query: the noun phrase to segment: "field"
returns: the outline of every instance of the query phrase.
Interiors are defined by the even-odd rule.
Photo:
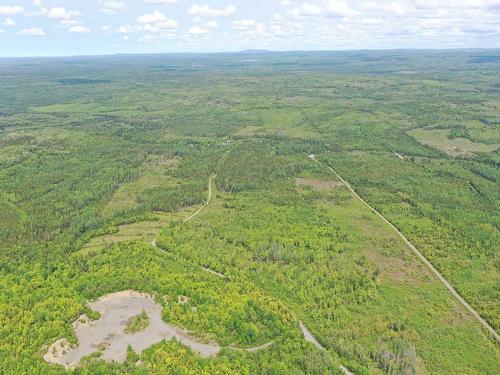
[[[453,157],[460,156],[470,157],[477,153],[486,153],[495,151],[499,146],[499,144],[489,144],[474,142],[469,139],[460,137],[453,137],[453,130],[443,129],[425,130],[427,129],[416,129],[408,133],[420,142],[440,150],[445,153]]]
[[[500,367],[499,340],[462,305],[387,223],[360,201],[329,167],[336,171],[365,201],[399,229],[497,333],[500,329],[500,130],[500,51],[442,51],[314,52],[120,56],[0,60],[0,374],[120,373],[135,374],[344,374],[346,369],[356,374],[498,374]],[[44,359],[54,343],[64,343],[62,357],[84,343],[72,324],[85,314],[95,325],[107,320],[92,307],[108,295],[125,291],[153,297],[155,309],[140,305],[118,326],[132,326],[129,348],[112,357],[106,345],[115,342],[108,336],[94,353],[86,346],[75,370]],[[150,340],[145,350],[132,338],[165,326],[185,339]],[[216,355],[202,356],[195,345],[217,346]]]

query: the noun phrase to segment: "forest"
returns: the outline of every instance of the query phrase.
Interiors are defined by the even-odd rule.
[[[424,256],[496,333],[500,330],[500,51],[492,50],[406,51],[381,51],[134,55],[91,57],[0,59],[0,374],[347,374],[499,374],[500,348],[498,340],[442,284],[391,228],[361,202],[331,170],[336,171],[362,199],[389,220]],[[138,353],[130,347],[124,362],[102,360],[99,349],[71,369],[45,361],[44,355],[55,341],[66,337],[73,346],[79,341],[72,324],[83,314],[98,319],[88,302],[125,289],[150,294],[162,308],[162,319],[207,343],[215,342],[222,348],[216,356],[205,358],[177,340],[163,340]],[[144,313],[126,322],[128,335],[139,332],[150,323]],[[301,327],[306,326],[316,343],[308,339]]]

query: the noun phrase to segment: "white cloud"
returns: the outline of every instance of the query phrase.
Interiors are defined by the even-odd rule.
[[[66,19],[59,21],[59,23],[60,25],[68,27],[69,26],[79,25],[80,23],[79,21],[71,19]]]
[[[318,4],[308,2],[304,2],[302,6],[303,13],[307,15],[323,15],[327,10]]]
[[[118,33],[127,34],[131,32],[132,31],[132,27],[130,25],[126,25],[124,26],[120,26],[117,31]]]
[[[69,31],[73,33],[87,33],[91,31],[91,29],[85,26],[80,25],[76,25],[69,28]]]
[[[159,32],[163,30],[174,30],[178,28],[178,23],[174,20],[167,20],[167,21],[150,24],[139,25],[138,30],[139,31],[143,31],[151,33],[154,33]]]
[[[259,23],[259,25],[258,23],[255,30],[257,34],[265,34],[266,32],[266,27],[263,23]]]
[[[391,13],[398,16],[402,16],[408,14],[410,10],[408,5],[405,5],[400,2],[396,2],[394,1],[390,3],[383,6],[383,8],[386,12]]]
[[[355,16],[359,14],[359,12],[350,7],[346,1],[342,0],[323,0],[321,1],[303,1],[301,8],[294,8],[289,11],[292,17],[299,18],[303,16],[312,16],[335,17],[351,17]]]
[[[206,27],[211,28],[217,28],[219,25],[217,21],[215,20],[211,20],[213,21],[206,22],[205,25]]]
[[[167,28],[174,29],[178,27],[178,22],[165,16],[162,12],[156,11],[154,13],[141,15],[142,16],[137,17],[136,22],[139,24],[155,24],[161,28]]]
[[[109,33],[121,34],[120,39],[128,35],[132,41],[157,42],[162,40],[179,38],[186,46],[199,44],[202,49],[245,48],[291,49],[300,48],[317,49],[356,48],[443,47],[478,47],[500,45],[500,0],[262,0],[251,12],[244,16],[237,13],[238,2],[230,0],[192,0],[188,1],[172,0],[97,0],[91,1],[71,0],[0,0],[0,27],[10,32],[9,26],[21,23],[20,13],[25,17],[43,16],[55,20],[58,28],[70,32],[81,32],[98,31],[101,35]],[[113,18],[102,23],[97,19],[88,17],[86,27],[78,16],[84,8],[87,17],[100,12],[119,15],[125,26],[111,25]],[[45,35],[45,30],[29,27],[21,32],[26,35]],[[176,19],[187,15],[193,23],[181,29]],[[85,4],[85,8],[73,7],[67,4]],[[233,17],[227,22],[221,22],[222,17]],[[102,28],[103,23],[112,26]]]
[[[189,8],[188,15],[195,17],[214,17],[212,18],[221,17],[227,17],[232,16],[236,14],[236,7],[231,4],[224,8],[213,8],[209,5],[206,4],[202,5],[194,4]]]
[[[179,0],[144,0],[145,5],[146,4],[157,5],[174,4],[179,2]]]
[[[49,9],[47,13],[46,14],[48,18],[55,19],[70,19],[80,15],[80,11],[71,11],[67,10],[63,7],[56,7]]]
[[[148,14],[144,14],[136,18],[136,25],[125,25],[118,28],[117,32],[125,35],[133,33],[138,34],[143,34],[138,40],[142,42],[152,42],[157,41],[160,39],[173,38],[176,34],[176,30],[179,26],[179,24],[176,20],[168,18],[166,15],[158,11]]]
[[[157,35],[151,34],[144,34],[139,40],[140,42],[151,43],[158,43],[159,41],[159,39]]]
[[[208,34],[209,32],[209,30],[198,25],[195,25],[189,29],[189,33],[195,35],[199,35]]]
[[[326,3],[327,16],[344,17],[350,17],[355,16],[359,14],[360,13],[356,11],[349,6],[346,1],[340,0],[342,1],[331,0]]]
[[[435,9],[439,7],[439,5],[440,5],[438,0],[417,0],[415,3],[415,5],[417,9]]]
[[[233,27],[237,29],[248,29],[248,28],[256,26],[257,22],[255,20],[251,19],[243,19],[241,20],[236,20],[232,22]]]
[[[361,4],[361,8],[365,10],[372,10],[370,11],[376,10],[379,8],[378,4],[374,1],[363,1]]]
[[[4,26],[12,26],[16,25],[16,21],[11,18],[6,18],[4,22],[3,23]]]
[[[11,6],[4,5],[0,6],[0,15],[13,15],[21,13],[25,10],[24,9],[22,6],[15,5]]]
[[[5,33],[6,31],[0,28],[0,33]]]
[[[43,29],[34,27],[33,28],[29,28],[21,30],[19,33],[20,35],[39,36],[43,36],[47,35],[45,31]]]
[[[101,3],[101,9],[100,7],[101,12],[108,14],[112,14],[113,15],[118,13],[127,9],[127,7],[123,2],[119,1],[106,1]]]

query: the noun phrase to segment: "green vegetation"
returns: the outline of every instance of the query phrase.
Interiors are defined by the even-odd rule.
[[[137,315],[132,317],[126,322],[126,326],[124,330],[125,333],[131,334],[142,331],[143,330],[149,325],[149,318],[145,310],[144,310],[139,314]]]
[[[498,374],[499,343],[461,306],[387,225],[352,195],[326,166],[331,165],[362,197],[402,231],[494,329],[500,330],[500,214],[500,90],[500,61],[497,51],[377,51],[194,55],[118,56],[87,59],[0,59],[0,215],[0,374],[63,374],[66,369],[43,361],[49,345],[66,336],[74,345],[76,339],[71,323],[84,313],[94,318],[86,302],[127,288],[151,294],[163,308],[162,318],[207,342],[215,341],[223,348],[215,358],[202,358],[175,340],[158,343],[138,354],[129,348],[125,363],[106,363],[98,352],[87,357],[73,373],[180,374],[340,374],[340,364],[357,374]],[[325,350],[320,350],[304,339],[298,322],[303,322]],[[139,315],[128,322],[132,333],[147,326],[147,317]],[[208,180],[213,175],[212,201],[206,206]],[[258,351],[237,350],[272,342],[270,346]],[[201,207],[199,215],[184,221]]]

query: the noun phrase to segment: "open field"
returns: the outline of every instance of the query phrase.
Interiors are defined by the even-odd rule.
[[[451,156],[471,156],[475,153],[483,152],[486,153],[496,151],[500,146],[500,144],[487,144],[475,142],[465,138],[451,138],[448,136],[452,133],[448,130],[437,129],[433,130],[417,129],[408,133],[422,143],[436,148]]]
[[[122,56],[57,59],[0,59],[0,110],[0,374],[64,374],[74,367],[73,373],[293,375],[304,374],[498,374],[500,359],[500,346],[494,335],[453,295],[395,230],[407,238],[461,297],[498,333],[500,326],[500,195],[499,114],[500,60],[499,51],[381,51]],[[129,289],[136,300],[118,299],[114,306],[100,303]],[[358,199],[328,166],[332,167],[380,217]]]

